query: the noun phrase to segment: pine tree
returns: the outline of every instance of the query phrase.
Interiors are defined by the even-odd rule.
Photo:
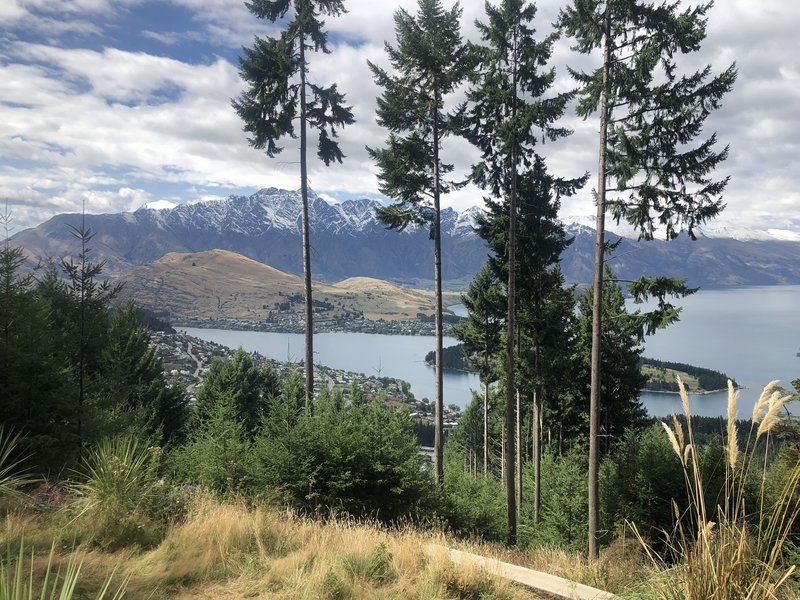
[[[436,305],[435,318],[436,340],[436,376],[434,468],[436,482],[440,487],[443,481],[442,294],[440,211],[441,196],[453,186],[441,177],[453,170],[452,164],[443,163],[440,153],[443,138],[453,131],[453,121],[444,113],[444,100],[463,80],[470,66],[461,38],[459,21],[462,11],[457,3],[449,11],[444,9],[440,0],[418,0],[418,15],[413,16],[401,8],[394,14],[397,48],[386,43],[385,48],[395,73],[391,75],[375,64],[369,63],[376,81],[384,90],[378,101],[378,123],[390,131],[386,148],[367,149],[378,165],[381,192],[397,200],[395,204],[377,209],[377,217],[391,229],[403,230],[410,225],[428,226],[434,245],[434,270]]]
[[[138,309],[130,302],[116,310],[111,320],[108,336],[101,354],[99,390],[101,408],[107,413],[101,416],[101,420],[117,419],[118,423],[108,422],[109,426],[115,426],[115,435],[126,429],[134,436],[151,440],[156,444],[162,445],[182,438],[187,417],[188,399],[185,388],[178,381],[166,382],[163,373],[163,362],[150,343],[149,332],[139,324]]]
[[[544,170],[543,163],[534,150],[540,138],[553,141],[568,135],[569,130],[556,126],[571,96],[568,92],[547,96],[555,77],[554,69],[546,67],[556,36],[551,34],[538,42],[534,37],[535,31],[532,24],[536,11],[535,5],[521,0],[504,0],[496,6],[486,5],[488,23],[477,23],[483,44],[476,47],[479,68],[475,71],[461,123],[463,135],[481,150],[481,161],[473,167],[471,180],[508,204],[507,227],[500,237],[505,240],[503,251],[496,259],[504,264],[503,273],[507,282],[506,351],[506,440],[505,462],[509,531],[508,544],[516,544],[516,523],[519,498],[515,482],[521,470],[521,462],[517,457],[520,438],[520,411],[515,409],[519,391],[515,378],[515,351],[517,330],[518,270],[517,247],[520,185],[522,179],[532,173],[533,179]],[[564,192],[572,191],[579,182],[562,185]],[[527,179],[531,192],[538,184],[532,179]],[[517,477],[512,476],[516,462]]]
[[[249,134],[250,146],[265,150],[270,159],[282,151],[276,142],[284,136],[295,137],[295,118],[299,119],[303,254],[305,289],[305,409],[310,410],[313,393],[313,313],[308,202],[307,150],[307,127],[318,131],[318,156],[327,167],[333,162],[341,163],[344,156],[336,140],[338,129],[354,122],[351,108],[344,105],[345,97],[334,84],[327,87],[308,82],[309,63],[306,51],[329,53],[328,40],[321,15],[338,16],[345,12],[343,0],[251,0],[245,4],[257,18],[277,22],[292,14],[278,38],[256,38],[253,47],[244,49],[245,56],[240,59],[240,75],[249,87],[241,96],[232,102],[234,109],[245,122],[244,130]]]
[[[601,380],[601,343],[605,213],[608,209],[617,221],[624,219],[638,229],[641,238],[653,238],[658,227],[664,228],[667,239],[675,238],[684,226],[692,238],[694,227],[717,215],[724,207],[720,197],[729,179],[713,180],[709,174],[727,157],[728,149],[716,150],[716,134],[699,140],[706,117],[720,106],[721,98],[731,89],[736,77],[735,64],[718,75],[713,75],[710,66],[683,76],[677,66],[676,55],[697,51],[704,37],[710,2],[679,10],[679,3],[668,0],[645,2],[638,0],[575,0],[561,12],[560,23],[567,35],[576,39],[575,50],[588,55],[600,48],[603,62],[591,73],[571,71],[581,86],[577,113],[585,118],[598,110],[600,120],[595,257],[591,388],[590,401],[589,514],[589,555],[595,558],[599,553],[597,533],[599,516],[598,457],[599,403]]]
[[[467,318],[454,327],[454,334],[463,344],[468,363],[477,370],[484,387],[482,438],[482,462],[484,475],[488,474],[489,462],[489,386],[498,379],[499,364],[497,355],[500,349],[505,304],[499,281],[494,277],[490,268],[486,264],[475,276],[462,300],[467,310]]]
[[[64,325],[73,327],[70,338],[70,347],[73,353],[73,364],[76,368],[77,390],[76,421],[77,456],[80,461],[86,440],[84,429],[86,414],[87,391],[92,375],[98,371],[102,345],[108,332],[109,322],[107,313],[110,303],[121,289],[121,285],[112,286],[108,280],[99,281],[105,261],[97,263],[90,260],[89,255],[91,251],[89,245],[95,234],[85,226],[85,213],[83,213],[80,227],[71,226],[71,233],[80,242],[80,251],[76,260],[72,257],[62,259],[60,265],[66,277],[71,321],[67,320]]]
[[[234,417],[242,424],[243,431],[252,438],[256,433],[268,411],[269,398],[278,392],[278,380],[269,367],[259,368],[254,362],[252,356],[239,347],[229,359],[215,361],[204,378],[203,383],[198,390],[193,420],[196,425],[213,412],[213,407],[221,402],[231,403]]]

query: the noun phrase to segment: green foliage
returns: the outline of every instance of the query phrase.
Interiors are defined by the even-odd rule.
[[[735,419],[739,394],[730,384],[725,438],[699,452],[693,429],[690,403],[685,389],[681,384],[681,395],[687,426],[685,430],[676,419],[671,427],[663,424],[671,446],[681,465],[689,501],[686,508],[677,508],[681,517],[667,539],[667,551],[658,551],[639,534],[639,541],[653,564],[659,568],[670,567],[664,575],[649,582],[651,597],[725,600],[742,598],[763,599],[780,597],[795,569],[785,561],[784,550],[791,554],[791,546],[787,546],[792,527],[800,514],[800,504],[797,499],[800,486],[800,465],[795,461],[782,471],[777,489],[769,490],[769,463],[761,460],[758,450],[760,440],[767,446],[778,422],[777,416],[791,397],[782,393],[773,381],[764,389],[753,410],[752,428],[743,440],[738,439]]]
[[[457,345],[443,348],[442,354],[443,358],[442,360],[443,368],[447,370],[471,371],[470,364],[467,358],[462,343]],[[425,356],[425,363],[432,366],[435,366],[435,351],[430,351]]]
[[[520,543],[580,551],[586,546],[588,528],[587,481],[587,473],[588,469],[586,455],[582,448],[576,446],[562,455],[557,455],[551,452],[545,452],[542,458],[542,511],[540,524],[520,528]],[[523,472],[523,485],[532,491],[533,483],[533,472],[529,465]]]
[[[725,374],[714,370],[678,362],[666,361],[642,357],[640,365],[648,365],[660,369],[669,369],[681,372],[697,378],[698,382],[698,386],[704,390],[720,390],[727,388],[727,381],[731,379],[735,387],[739,387],[737,383]],[[654,389],[672,391],[677,393],[680,389],[676,381],[650,381],[648,384],[648,389]]]
[[[55,554],[55,545],[51,548],[44,574],[36,573],[34,548],[31,548],[30,559],[27,558],[25,544],[20,545],[18,555],[13,558],[10,552],[0,560],[0,600],[32,600],[49,598],[63,600],[70,600],[74,597],[86,598],[85,593],[78,593],[76,589],[80,578],[81,564],[71,557],[63,571],[60,567],[53,573],[53,565]],[[123,582],[112,596],[111,585],[114,574],[112,573],[100,586],[94,598],[100,600],[106,598],[121,599],[124,595],[127,582]]]
[[[609,127],[607,144],[606,169],[611,183],[609,191],[615,196],[607,202],[617,222],[624,219],[635,227],[643,238],[652,239],[658,227],[665,227],[667,239],[675,237],[685,225],[692,236],[694,227],[717,215],[724,207],[720,197],[729,179],[713,180],[708,175],[728,156],[728,148],[715,151],[716,133],[696,142],[703,133],[706,118],[721,105],[722,97],[730,91],[737,75],[735,64],[718,75],[713,75],[710,66],[688,73],[678,68],[678,57],[698,50],[706,32],[707,14],[712,4],[708,2],[681,9],[681,5],[663,0],[644,4],[635,0],[573,0],[560,14],[560,24],[566,34],[576,40],[575,50],[585,54],[608,45],[608,62],[590,72],[570,71],[580,86],[577,113],[585,118],[598,109],[603,95],[607,96]],[[608,78],[604,84],[604,66]]]
[[[201,485],[224,495],[231,495],[252,489],[253,479],[253,449],[246,432],[230,398],[224,398],[211,406],[195,424],[191,430],[186,444],[178,448],[173,454],[170,461],[170,468],[177,479]]]
[[[159,475],[161,449],[156,447],[146,447],[134,438],[121,436],[103,440],[87,455],[81,480],[71,487],[78,501],[68,507],[68,511],[78,511],[71,524],[75,529],[76,536],[109,550],[135,545],[145,547],[154,545],[161,541],[169,523],[183,515],[183,506],[174,491]]]
[[[268,399],[276,393],[278,384],[277,378],[268,365],[258,368],[250,354],[239,347],[229,359],[214,361],[197,392],[192,422],[197,423],[207,419],[218,403],[229,403],[234,411],[233,416],[242,425],[244,432],[250,436],[255,434],[268,410]]]
[[[0,314],[0,411],[5,424],[21,434],[28,449],[25,465],[35,472],[59,473],[78,464],[81,450],[105,436],[124,432],[146,436],[157,444],[180,437],[185,415],[186,400],[183,388],[177,384],[168,384],[163,380],[161,362],[149,347],[147,334],[138,324],[135,309],[131,306],[122,307],[111,318],[109,304],[117,288],[95,281],[102,271],[102,263],[96,264],[89,260],[91,233],[77,229],[82,248],[77,260],[65,259],[59,268],[54,262],[37,272],[36,277],[21,276],[21,251],[7,246],[0,251],[0,299],[3,309]],[[60,277],[58,268],[65,270],[66,280]]]
[[[163,363],[149,343],[149,333],[139,325],[139,312],[132,303],[128,303],[114,312],[107,339],[101,354],[100,372],[104,375],[98,382],[94,393],[98,416],[94,419],[95,426],[101,433],[113,431],[117,435],[126,434],[152,440],[159,446],[183,437],[187,416],[188,398],[182,385],[177,380],[165,385],[163,374]]]
[[[319,592],[321,600],[346,600],[352,596],[346,583],[341,580],[332,569],[328,569],[321,583]]]
[[[422,471],[413,425],[407,414],[372,403],[352,405],[346,408],[321,407],[312,415],[299,411],[288,422],[277,409],[272,411],[263,433],[257,438],[254,449],[256,478],[261,486],[278,490],[286,501],[303,510],[325,514],[331,511],[339,511],[356,516],[370,516],[387,522],[426,509],[430,481]]]
[[[629,431],[610,457],[603,462],[600,473],[601,518],[607,541],[621,532],[627,523],[635,523],[642,534],[656,546],[663,544],[664,536],[674,528],[673,500],[680,506],[685,506],[687,501],[681,462],[673,452],[660,424],[641,431]]]
[[[237,113],[244,121],[244,131],[248,133],[250,145],[263,150],[272,158],[283,150],[276,142],[283,137],[295,138],[295,117],[299,116],[303,122],[303,132],[306,123],[318,131],[318,157],[327,165],[334,161],[341,162],[344,156],[335,140],[339,128],[354,122],[351,108],[344,105],[345,97],[339,92],[336,84],[326,87],[306,82],[308,68],[306,49],[329,53],[327,37],[321,15],[338,16],[345,11],[342,0],[253,0],[245,4],[258,19],[284,23],[285,28],[278,37],[266,38],[255,37],[253,47],[243,48],[244,56],[240,58],[240,75],[248,87],[232,104]]]
[[[638,367],[642,350],[640,334],[640,324],[637,316],[627,311],[621,288],[613,279],[607,266],[603,284],[602,305],[602,344],[603,352],[601,362],[600,423],[605,442],[601,447],[607,452],[617,441],[621,440],[626,430],[630,428],[641,428],[646,422],[646,413],[639,400],[639,394],[645,380]],[[592,333],[592,291],[588,290],[578,301],[579,313],[577,345],[579,354],[579,376],[575,378],[580,384],[579,396],[588,397],[589,391]]]
[[[470,284],[467,291],[461,298],[467,310],[468,317],[454,328],[454,335],[462,342],[467,361],[479,374],[482,382],[487,384],[497,380],[500,367],[498,354],[501,347],[501,335],[506,305],[505,298],[499,282],[488,266],[484,265]]]
[[[499,481],[492,475],[485,477],[481,475],[475,476],[465,468],[465,454],[449,441],[445,448],[445,476],[441,504],[439,511],[453,530],[462,536],[477,537],[494,541],[504,540],[507,534],[506,509],[504,490]]]
[[[370,555],[354,554],[346,554],[342,559],[343,566],[352,579],[366,581],[378,585],[386,585],[393,582],[398,576],[393,564],[393,557],[385,543],[380,543]]]
[[[472,167],[471,180],[492,193],[493,198],[507,198],[511,192],[512,176],[530,171],[533,163],[542,160],[533,149],[545,140],[554,141],[570,134],[571,130],[554,125],[564,112],[566,105],[573,94],[569,92],[546,96],[555,81],[555,70],[547,67],[557,35],[553,34],[536,41],[533,22],[536,12],[535,4],[521,0],[502,0],[496,5],[486,3],[488,21],[476,23],[483,43],[472,48],[476,65],[470,75],[471,87],[467,95],[468,101],[461,108],[457,123],[462,134],[481,151],[481,160]],[[570,182],[558,180],[556,187],[561,194],[569,195],[582,185],[584,178]]]
[[[444,112],[444,100],[465,77],[468,64],[465,59],[465,49],[461,39],[459,20],[462,12],[457,3],[449,12],[443,8],[440,0],[419,0],[417,16],[412,16],[402,7],[394,13],[397,47],[386,44],[385,48],[395,73],[391,75],[373,63],[368,63],[376,82],[384,91],[378,99],[377,119],[379,124],[390,132],[386,148],[366,149],[378,166],[381,192],[397,200],[396,204],[377,210],[378,218],[391,228],[401,230],[411,224],[431,226],[432,238],[438,237],[439,219],[439,195],[451,189],[438,175],[452,171],[452,165],[442,163],[439,158],[441,139],[453,130],[452,124]]]

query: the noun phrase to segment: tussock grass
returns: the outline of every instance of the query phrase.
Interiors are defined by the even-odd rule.
[[[717,600],[795,598],[797,594],[787,585],[796,567],[784,563],[783,553],[792,525],[800,514],[800,503],[796,501],[800,477],[800,463],[786,469],[779,491],[775,494],[767,494],[768,462],[766,451],[762,463],[757,462],[756,444],[763,438],[768,450],[772,430],[784,405],[792,398],[781,391],[775,381],[767,385],[754,407],[752,429],[744,441],[737,439],[735,424],[739,394],[729,382],[725,453],[726,452],[724,495],[715,506],[709,505],[695,442],[688,395],[682,381],[678,379],[687,426],[686,432],[675,418],[671,427],[664,423],[665,431],[682,465],[691,504],[685,511],[674,505],[676,527],[668,539],[668,554],[679,558],[676,564],[658,553],[639,536],[639,540],[649,559],[660,572],[644,587],[643,596],[668,600]],[[754,479],[757,486],[757,506],[747,506],[746,486]]]
[[[423,549],[431,543],[444,545],[448,543],[441,533],[416,531],[411,528],[390,529],[378,523],[366,524],[346,519],[314,520],[289,511],[260,506],[250,506],[242,501],[221,502],[210,494],[198,493],[185,521],[172,527],[161,544],[152,550],[124,551],[110,554],[96,549],[81,554],[81,561],[98,587],[113,564],[119,563],[121,575],[129,578],[125,598],[234,598],[253,597],[282,599],[331,600],[370,598],[379,599],[421,599],[487,598],[518,600],[537,597],[530,592],[505,581],[499,581],[476,569],[455,566],[445,557],[428,557]],[[27,528],[36,522],[26,522]]]

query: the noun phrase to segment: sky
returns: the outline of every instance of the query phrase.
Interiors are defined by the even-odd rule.
[[[251,147],[230,101],[244,89],[238,74],[238,56],[254,37],[276,35],[277,26],[253,17],[239,0],[0,0],[0,201],[11,215],[11,234],[64,212],[106,213],[134,210],[146,204],[195,202],[248,194],[265,187],[299,189],[298,141],[287,139],[283,153],[272,159]],[[785,238],[800,240],[800,192],[794,178],[800,174],[800,4],[789,0],[718,0],[709,15],[707,37],[700,52],[681,59],[685,69],[711,64],[717,73],[736,61],[740,77],[720,109],[707,120],[705,133],[717,132],[721,145],[730,144],[730,156],[714,175],[732,178],[723,198],[728,208],[715,222],[717,227],[770,229]],[[357,120],[339,134],[345,162],[327,168],[313,157],[309,164],[310,186],[320,195],[333,201],[366,197],[381,199],[376,171],[364,147],[381,147],[387,134],[375,121],[376,98],[380,93],[367,67],[367,60],[388,67],[383,42],[395,42],[393,12],[400,6],[414,13],[416,0],[345,0],[347,14],[327,20],[332,53],[311,56],[310,78],[324,85],[337,82]],[[598,119],[580,120],[571,110],[562,120],[574,135],[540,147],[553,174],[573,177],[588,171],[596,181]],[[558,41],[551,61],[557,72],[556,91],[570,89],[566,66],[591,67],[593,58],[573,54],[568,40]],[[466,142],[450,139],[443,148],[443,160],[455,163],[456,174],[465,173],[477,155]],[[562,199],[562,217],[593,215],[591,184],[575,197]],[[464,38],[477,41],[475,19],[484,20],[483,1],[462,0]],[[539,0],[536,27],[541,36],[548,34],[564,0]],[[444,197],[444,205],[461,209],[482,203],[483,191],[470,186]]]

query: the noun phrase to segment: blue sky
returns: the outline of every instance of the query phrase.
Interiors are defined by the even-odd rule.
[[[241,92],[236,60],[242,46],[250,44],[254,35],[271,35],[275,27],[250,15],[241,0],[1,0],[0,15],[0,201],[8,203],[14,230],[34,225],[60,212],[79,211],[84,203],[88,212],[117,212],[164,200],[174,203],[214,199],[270,186],[298,189],[297,143],[288,139],[284,153],[273,159],[249,147],[229,100]],[[800,172],[800,38],[800,4],[779,0],[716,0],[703,50],[690,58],[689,67],[712,63],[719,71],[736,59],[741,73],[735,89],[707,124],[731,150],[730,158],[717,173],[732,176],[725,198],[728,207],[715,227],[774,229],[779,236],[800,238],[800,193],[794,177]],[[380,197],[375,171],[363,146],[380,146],[386,134],[374,121],[375,97],[379,94],[365,65],[368,59],[384,65],[383,40],[394,40],[392,14],[399,5],[413,11],[415,1],[347,0],[348,14],[328,21],[334,45],[331,55],[312,57],[312,76],[322,83],[338,82],[358,121],[340,134],[346,163],[328,169],[312,160],[310,175],[312,188],[331,198]],[[597,121],[567,117],[564,124],[576,130],[572,137],[544,148],[552,171],[567,176],[595,170]],[[553,54],[561,89],[570,86],[564,67],[586,62],[570,53],[568,41],[561,41]],[[475,156],[467,144],[452,140],[445,145],[445,158],[463,173]],[[593,214],[589,189],[574,199],[565,199],[563,216]],[[474,39],[474,19],[482,17],[483,1],[464,0],[464,36]],[[445,203],[460,209],[481,202],[482,192],[470,187],[448,196]],[[561,1],[541,0],[537,28],[548,33]]]

